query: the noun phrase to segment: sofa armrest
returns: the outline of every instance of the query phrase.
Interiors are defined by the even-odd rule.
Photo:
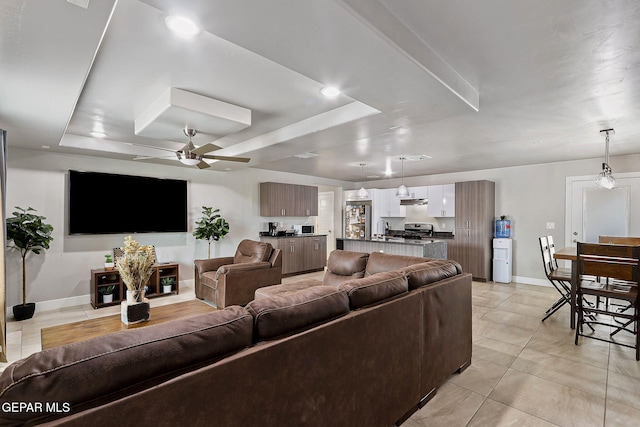
[[[255,262],[247,263],[233,264],[223,265],[218,268],[216,272],[216,280],[221,276],[219,275],[228,274],[234,274],[234,272],[241,272],[271,268],[271,263],[267,261],[261,262]]]
[[[222,266],[228,264],[233,264],[234,257],[219,257],[221,258],[216,258],[196,260],[194,262],[195,269],[198,275],[204,273],[208,271],[214,271],[218,270]]]

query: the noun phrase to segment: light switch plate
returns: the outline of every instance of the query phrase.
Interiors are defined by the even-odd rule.
[[[546,225],[546,229],[555,229],[555,223],[553,222],[547,222]]]

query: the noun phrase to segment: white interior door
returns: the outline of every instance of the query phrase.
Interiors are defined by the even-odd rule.
[[[335,238],[333,232],[332,232],[334,224],[334,193],[330,191],[328,192],[318,192],[318,213],[316,231],[317,234],[327,234],[327,256],[331,251],[335,250]]]
[[[635,211],[640,200],[639,187],[639,178],[617,178],[618,187],[610,190],[596,186],[594,177],[582,177],[582,179],[569,180],[568,185],[566,237],[565,242],[567,246],[575,246],[577,242],[598,242],[598,235],[630,236],[630,227],[637,230],[637,224],[630,224],[630,212]]]

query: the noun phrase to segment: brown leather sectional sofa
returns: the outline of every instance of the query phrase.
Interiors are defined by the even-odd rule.
[[[429,399],[450,375],[467,367],[471,359],[471,275],[462,273],[457,262],[390,255],[337,251],[331,254],[324,280],[300,287],[281,288],[242,307],[234,306],[205,315],[127,331],[43,351],[10,365],[0,376],[0,425],[38,424],[88,426],[210,426],[389,426],[400,423]],[[42,404],[40,411],[12,411],[12,406],[21,403]],[[59,412],[42,410],[60,408]]]

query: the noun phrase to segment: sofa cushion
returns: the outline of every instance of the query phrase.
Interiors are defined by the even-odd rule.
[[[369,253],[356,252],[340,250],[336,250],[331,252],[327,261],[327,266],[323,280],[323,285],[336,287],[347,280],[364,277]]]
[[[235,306],[223,310],[146,327],[128,330],[39,352],[8,366],[0,376],[0,404],[4,402],[53,402],[68,403],[72,409],[83,403],[114,394],[124,394],[160,378],[166,379],[176,372],[221,358],[252,345],[253,318],[243,307]],[[7,413],[3,411],[0,415],[0,424],[3,419],[25,420],[42,414],[23,412]]]
[[[457,262],[449,260],[434,260],[418,264],[414,264],[403,268],[402,271],[407,275],[409,287],[410,289],[414,289],[451,277],[461,274],[462,271],[460,266]]]
[[[403,272],[399,271],[392,271],[378,273],[367,277],[346,281],[337,288],[346,292],[349,297],[350,304],[352,309],[356,309],[376,304],[395,296],[408,292],[408,285],[407,278]]]
[[[259,288],[255,291],[254,299],[261,299],[292,292],[303,290],[313,286],[319,286],[323,285],[322,281],[314,279],[303,279],[295,282],[270,286]]]
[[[379,252],[372,252],[369,257],[366,268],[365,275],[366,276],[386,271],[399,270],[410,265],[432,261],[428,258],[411,256],[388,254]]]
[[[254,332],[256,340],[267,340],[298,332],[312,327],[341,316],[349,312],[349,300],[347,294],[333,287],[323,286],[313,286],[302,290],[287,292],[277,295],[252,301],[245,307],[254,317]]]
[[[240,242],[235,253],[233,263],[236,264],[254,262],[268,261],[273,249],[272,245],[270,243],[254,241],[253,240],[245,239]]]

